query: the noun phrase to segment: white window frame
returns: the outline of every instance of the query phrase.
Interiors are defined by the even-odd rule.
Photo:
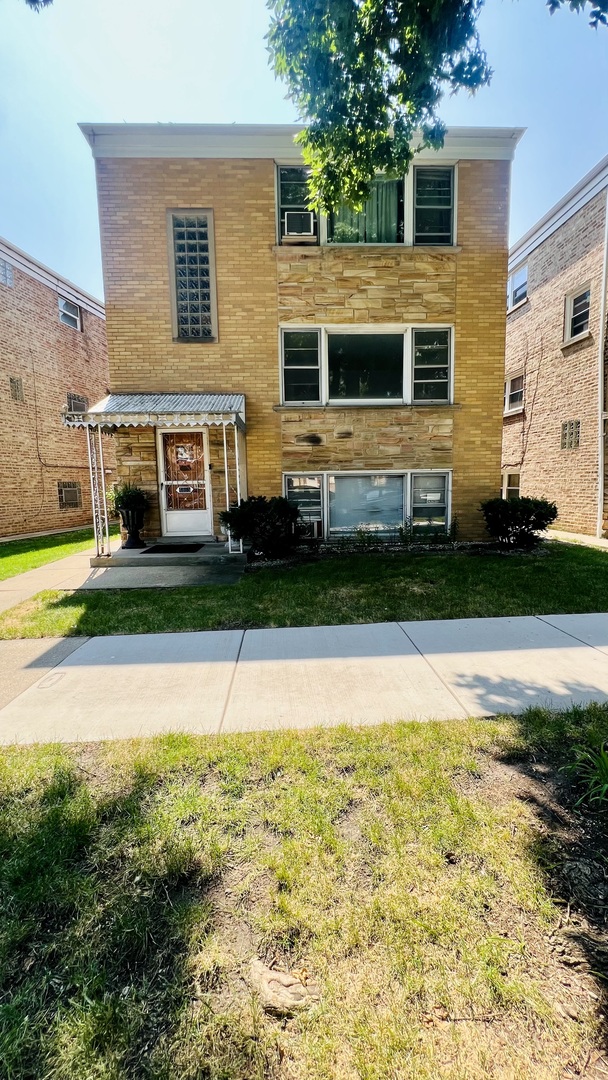
[[[516,372],[505,379],[504,388],[504,393],[503,416],[511,416],[523,412],[525,407],[525,375],[523,370]],[[521,403],[509,408],[509,398],[512,391],[511,386],[512,382],[518,378],[522,378],[523,382],[522,393],[523,395]]]
[[[61,324],[69,327],[77,331],[82,331],[82,311],[81,307],[66,297],[58,296],[58,302],[59,320]],[[75,309],[75,311],[69,311],[67,307]],[[69,321],[70,320],[75,320],[75,322]]]
[[[501,492],[501,496],[505,501],[508,497],[507,492],[509,488],[508,481],[508,477],[511,475],[519,475],[518,496],[521,490],[521,472],[516,473],[512,470],[505,470],[502,475]]]
[[[454,371],[455,331],[453,323],[387,324],[313,324],[285,324],[279,326],[279,358],[280,404],[286,408],[353,407],[396,407],[407,405],[417,408],[432,407],[443,408],[454,404]],[[386,334],[403,335],[403,356],[402,397],[389,399],[329,398],[329,373],[328,338],[332,333],[356,336]],[[284,396],[283,359],[283,335],[285,331],[304,332],[319,331],[320,401],[286,401]],[[449,330],[449,367],[448,396],[446,400],[414,401],[414,354],[413,349],[414,331]]]
[[[437,247],[450,252],[458,243],[457,235],[458,225],[458,160],[450,160],[437,164],[421,161],[413,162],[408,172],[403,178],[403,205],[404,219],[403,240],[394,243],[352,244],[328,241],[328,219],[326,214],[317,214],[318,245],[334,248],[365,249],[372,247],[399,248],[408,247],[413,248]],[[448,245],[434,245],[414,244],[414,171],[415,167],[453,169],[452,243]],[[277,213],[277,243],[281,244],[280,230],[278,227],[280,208],[278,201],[280,197],[279,167],[293,167],[293,163],[276,161],[275,182]]]
[[[529,276],[528,263],[524,262],[517,266],[509,273],[507,283],[507,313],[517,309],[528,301]],[[517,301],[514,301],[514,278],[524,270],[526,271],[526,295]]]
[[[323,538],[327,540],[330,536],[329,509],[329,477],[384,476],[399,476],[403,478],[404,492],[403,504],[404,512],[402,524],[413,519],[413,477],[420,475],[441,475],[446,477],[446,534],[450,531],[452,520],[452,488],[453,470],[444,468],[423,468],[407,470],[399,469],[386,469],[322,470],[312,468],[305,470],[285,470],[282,476],[282,488],[284,497],[287,497],[287,479],[294,477],[319,477],[321,481],[321,509]]]
[[[172,331],[173,342],[177,344],[192,345],[213,345],[218,343],[219,337],[216,272],[214,212],[211,208],[187,208],[173,207],[166,210],[167,236],[169,269],[170,289],[170,300]],[[212,333],[210,337],[178,337],[177,286],[173,229],[173,216],[185,217],[190,216],[206,216],[208,221],[209,268],[210,272],[210,309]]]
[[[564,334],[564,343],[569,343],[581,340],[590,334],[591,310],[591,284],[587,282],[566,294],[565,301]],[[589,292],[588,325],[586,329],[574,335],[571,334],[571,325],[573,317],[573,312],[574,302],[586,292]]]

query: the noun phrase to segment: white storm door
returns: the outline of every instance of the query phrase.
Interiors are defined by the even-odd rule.
[[[210,535],[212,530],[211,488],[209,475],[207,434],[204,430],[189,429],[184,431],[159,431],[158,451],[160,480],[160,499],[163,534],[177,536]]]

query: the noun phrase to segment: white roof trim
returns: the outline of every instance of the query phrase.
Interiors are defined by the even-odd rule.
[[[301,152],[293,140],[303,125],[223,125],[149,124],[101,124],[83,123],[79,126],[90,145],[95,158],[251,158],[278,160],[286,163],[301,162]],[[512,160],[516,145],[526,129],[517,128],[455,127],[448,129],[443,149],[436,151],[425,149],[416,159],[423,161],[474,159]]]
[[[511,247],[509,254],[509,273],[530,255],[532,251],[545,241],[608,185],[608,156],[606,156],[587,174],[526,233]]]
[[[67,279],[58,274],[26,253],[16,247],[7,240],[0,237],[0,257],[22,272],[48,287],[57,294],[77,304],[91,313],[105,320],[105,308],[103,302],[92,296]]]

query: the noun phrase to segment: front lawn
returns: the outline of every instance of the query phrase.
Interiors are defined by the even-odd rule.
[[[94,544],[94,536],[92,527],[69,532],[4,542],[0,542],[0,581],[36,568],[45,564],[91,548]],[[116,534],[116,526],[112,531]]]
[[[608,709],[598,706],[556,715],[537,710],[517,719],[203,738],[176,735],[127,743],[4,749],[0,758],[0,1075],[7,1080],[376,1080],[557,1080],[604,1075],[606,947],[606,854],[591,818],[580,816],[557,768],[571,741],[606,736]],[[265,1014],[250,985],[249,966],[253,957],[319,988],[319,1001],[291,1020]]]
[[[246,574],[237,585],[171,589],[114,591],[44,592],[0,616],[0,638],[80,635],[336,624],[410,620],[608,611],[608,553],[602,550],[550,542],[532,554],[475,554],[463,552],[388,555],[364,554],[330,559],[289,568],[273,568]]]

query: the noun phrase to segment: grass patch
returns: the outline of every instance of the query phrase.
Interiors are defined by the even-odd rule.
[[[64,533],[5,542],[0,542],[0,581],[36,568],[45,564],[88,549],[94,544],[94,536],[92,527]],[[113,535],[117,535],[117,526],[111,530]]]
[[[550,883],[557,865],[568,857],[566,840],[550,836],[541,811],[565,743],[607,730],[608,709],[593,707],[556,716],[539,710],[518,720],[398,725],[383,728],[202,738],[175,736],[98,746],[9,748],[0,757],[0,1074],[8,1080],[269,1080],[420,1080],[504,1077],[541,1080],[579,1074],[601,1043],[601,987],[594,975],[568,965],[551,943],[565,910]],[[255,956],[290,970],[308,969],[321,989],[320,1003],[286,1024],[262,1013],[247,983],[248,962]],[[532,799],[525,774],[543,755],[550,768]]]
[[[608,554],[601,550],[551,542],[536,552],[525,554],[470,554],[463,552],[387,555],[354,555],[286,568],[273,568],[246,574],[236,586],[117,591],[43,592],[0,616],[0,638],[81,635],[292,626],[603,611],[608,610]]]

